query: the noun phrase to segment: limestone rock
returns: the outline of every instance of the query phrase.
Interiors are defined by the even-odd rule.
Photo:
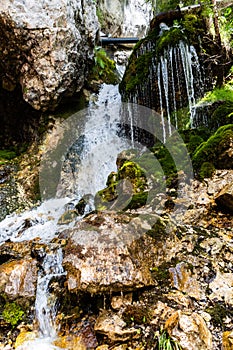
[[[17,336],[15,344],[15,349],[20,349],[21,346],[25,343],[29,341],[33,341],[36,337],[37,334],[35,332],[31,332],[23,330],[22,330],[18,336]]]
[[[149,2],[147,3],[143,0],[139,0],[135,2],[134,0],[130,0],[123,2],[120,0],[109,1],[107,0],[98,0],[99,11],[102,15],[102,28],[106,34],[110,34],[113,36],[137,36],[142,37],[146,35],[146,32],[153,15],[151,5]]]
[[[133,298],[133,294],[131,293],[125,293],[127,294],[120,295],[116,295],[111,298],[111,307],[115,310],[119,310],[123,307],[127,305],[128,305],[132,304]]]
[[[217,274],[215,278],[209,285],[209,287],[212,291],[212,292],[209,296],[210,300],[221,301],[225,301],[226,304],[233,306],[233,274],[231,273],[223,273],[217,270]]]
[[[69,96],[81,89],[84,83],[88,62],[92,56],[92,50],[95,44],[96,34],[98,30],[98,24],[95,5],[92,0],[51,1],[47,0],[40,2],[34,0],[18,1],[2,0],[0,6],[0,22],[1,32],[0,55],[2,70],[2,84],[5,89],[13,90],[17,83],[22,86],[23,97],[33,108],[45,110],[56,107],[63,96]]]
[[[180,247],[176,236],[167,232],[166,220],[163,227],[162,222],[158,220],[150,234],[145,234],[151,227],[147,221],[142,217],[133,218],[126,215],[108,214],[91,214],[87,218],[76,224],[74,228],[66,230],[61,234],[69,237],[68,242],[64,250],[64,258],[63,262],[67,275],[68,289],[73,292],[84,291],[92,293],[129,291],[157,284],[152,277],[151,268],[165,261],[170,261]],[[152,217],[149,218],[153,221]]]
[[[32,298],[35,297],[36,290],[37,274],[37,266],[36,260],[29,258],[28,259],[16,260],[4,263],[0,267],[0,291],[6,294],[8,298],[13,299],[20,297]]]
[[[95,331],[102,334],[107,335],[110,340],[115,341],[124,341],[129,339],[138,332],[135,328],[126,328],[126,323],[116,314],[110,312],[104,311],[99,315],[99,316],[96,321],[95,326]]]
[[[223,350],[232,350],[233,348],[233,331],[225,331],[223,334],[223,338],[222,336],[223,342]]]
[[[173,284],[173,288],[174,287],[183,292],[196,299],[196,300],[200,300],[203,295],[200,284],[198,283],[197,276],[193,275],[187,265],[183,262],[182,262],[178,264],[177,264],[175,268],[170,268],[169,271],[172,277]]]
[[[176,311],[178,312],[173,313],[171,317],[166,321],[165,327],[172,338],[179,342],[183,350],[212,350],[212,336],[206,325],[206,324],[202,317],[196,313],[192,313],[191,315],[185,314],[180,311]]]
[[[66,336],[59,338],[58,339],[54,341],[54,345],[58,347],[59,348],[70,350],[86,350],[87,348],[83,343],[81,338],[80,337],[69,335],[71,336]]]

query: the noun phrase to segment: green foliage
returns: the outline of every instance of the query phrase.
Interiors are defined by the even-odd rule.
[[[14,302],[7,302],[4,307],[2,314],[3,318],[6,322],[10,323],[12,327],[16,326],[23,318],[24,314],[24,312],[19,305]]]
[[[158,336],[158,350],[182,350],[182,349],[179,343],[174,340],[170,337],[166,331],[163,331],[161,335]]]
[[[220,13],[220,24],[221,34],[224,40],[230,43],[231,47],[233,46],[233,6],[231,3],[231,5],[225,8],[224,7]]]
[[[200,102],[200,104],[204,102],[213,102],[211,103],[218,101],[228,101],[233,103],[233,85],[229,84],[227,84],[220,88],[216,88],[213,90],[207,93]]]
[[[102,27],[104,23],[104,16],[102,10],[98,7],[96,7],[96,14],[98,18],[101,28]]]
[[[100,80],[108,84],[116,84],[118,83],[119,79],[117,75],[115,62],[108,57],[106,52],[103,48],[99,47],[95,47],[94,52],[94,58],[95,64],[90,75],[90,79]]]

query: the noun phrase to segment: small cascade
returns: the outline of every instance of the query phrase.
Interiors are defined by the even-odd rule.
[[[101,189],[105,187],[106,180],[108,176],[112,171],[116,171],[116,162],[117,156],[121,151],[130,147],[130,142],[118,135],[119,131],[119,121],[121,102],[118,90],[118,86],[103,84],[98,95],[98,99],[91,102],[89,107],[83,133],[75,143],[71,146],[64,162],[62,175],[63,181],[59,186],[59,196],[63,197],[67,195],[67,189],[69,189],[69,196],[75,197],[79,201],[83,196],[88,195],[93,198],[96,193]]]
[[[45,255],[44,260],[42,265],[42,269],[39,273],[38,277],[36,298],[35,305],[36,315],[39,325],[39,330],[42,338],[45,337],[52,338],[56,337],[55,323],[56,311],[57,311],[56,304],[56,298],[52,298],[48,290],[49,285],[50,281],[54,278],[59,278],[65,274],[63,269],[62,262],[62,251],[60,248],[56,251]]]

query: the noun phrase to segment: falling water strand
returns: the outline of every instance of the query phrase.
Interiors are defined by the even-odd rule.
[[[164,91],[166,105],[166,109],[168,122],[168,134],[171,135],[171,120],[170,116],[169,97],[169,88],[168,69],[168,61],[166,57],[165,56],[165,52],[163,57],[162,55],[160,59],[161,65],[162,75]]]
[[[173,52],[175,48],[171,47],[169,50],[169,55],[171,71],[172,90],[173,102],[173,110],[175,121],[176,130],[178,128],[177,113],[176,99],[175,94],[175,85],[173,69],[174,69],[173,60]]]
[[[185,78],[186,89],[189,107],[190,115],[190,122],[191,128],[193,125],[193,121],[195,114],[195,100],[194,83],[194,79],[192,69],[192,58],[191,54],[189,50],[189,46],[182,41],[180,41],[179,44],[179,48],[181,56],[181,58],[183,66],[183,71]]]
[[[159,61],[157,68],[157,72],[158,86],[159,94],[160,110],[161,119],[163,131],[163,138],[164,144],[166,141],[166,132],[164,118],[163,106],[162,95],[161,80],[160,76],[161,72],[160,63]]]
[[[62,249],[58,249],[56,252],[47,254],[45,255],[42,267],[42,271],[39,272],[38,279],[37,288],[36,299],[35,303],[36,315],[39,325],[39,330],[42,337],[55,338],[56,336],[55,324],[56,308],[56,298],[49,293],[49,284],[53,278],[59,278],[65,274],[62,265]]]

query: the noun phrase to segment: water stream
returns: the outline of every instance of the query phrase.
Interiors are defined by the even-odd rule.
[[[65,224],[58,221],[64,213],[75,205],[85,195],[89,195],[89,202],[84,214],[93,209],[93,198],[97,191],[104,188],[108,176],[112,171],[116,171],[116,162],[117,156],[121,151],[129,148],[132,143],[119,135],[119,124],[121,101],[117,86],[103,84],[97,96],[93,95],[86,113],[85,123],[82,134],[75,142],[71,144],[67,153],[64,157],[60,180],[56,196],[43,202],[39,207],[24,212],[20,214],[12,214],[0,222],[0,244],[9,239],[15,242],[32,240],[37,238],[41,242],[45,243],[51,247],[51,240],[67,227],[72,227],[75,221]],[[45,254],[38,276],[35,308],[38,327],[38,336],[34,340],[26,342],[17,349],[21,350],[38,349],[48,350],[59,349],[52,344],[57,335],[55,322],[56,310],[56,300],[49,292],[49,285],[52,279],[59,278],[64,275],[62,264],[62,249],[55,250],[50,248],[50,252]],[[82,215],[75,219],[80,220]]]

